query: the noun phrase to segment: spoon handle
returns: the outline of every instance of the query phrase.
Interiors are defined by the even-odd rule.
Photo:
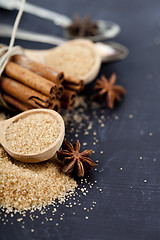
[[[28,31],[20,29],[18,29],[16,34],[16,38],[19,39],[32,41],[46,43],[55,45],[59,45],[65,42],[65,39],[59,37],[48,35],[41,34],[39,33],[35,33]],[[0,36],[5,37],[11,37],[12,29],[13,28],[9,25],[5,24],[0,24]]]
[[[56,12],[40,7],[29,3],[25,3],[24,10],[24,12],[26,12],[37,16],[42,18],[51,20],[57,25],[62,27],[66,27],[72,23],[70,22],[72,22],[70,18],[64,15],[56,13]],[[5,9],[12,10],[16,9],[19,10],[21,3],[21,1],[17,0],[0,0],[0,7],[4,8]]]

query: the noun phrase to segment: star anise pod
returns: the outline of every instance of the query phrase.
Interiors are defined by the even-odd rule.
[[[76,141],[73,146],[70,142],[64,140],[62,147],[62,150],[58,151],[57,152],[58,159],[64,161],[64,166],[62,169],[63,172],[68,175],[72,173],[73,174],[78,176],[79,177],[84,177],[85,171],[87,171],[91,169],[95,166],[97,166],[89,157],[91,156],[92,150],[86,150],[80,153],[80,145],[79,140]]]
[[[94,99],[98,97],[104,99],[107,106],[112,109],[114,106],[116,100],[119,101],[121,101],[121,96],[122,96],[126,93],[125,89],[121,86],[119,85],[115,85],[116,79],[117,78],[115,73],[114,73],[110,76],[109,81],[103,74],[99,80],[98,78],[95,85],[95,89],[98,93],[97,95],[93,97]]]
[[[83,37],[83,36],[85,37],[90,36],[94,36],[98,34],[98,26],[96,22],[92,21],[90,16],[88,15],[87,15],[83,18],[81,18],[77,15],[75,15],[73,21],[73,23],[67,27],[67,29],[70,35],[73,36],[78,36]]]

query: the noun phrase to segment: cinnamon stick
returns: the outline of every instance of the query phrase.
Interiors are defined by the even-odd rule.
[[[15,79],[20,82],[26,85],[31,88],[32,88],[41,93],[47,96],[49,96],[51,97],[56,94],[57,89],[56,84],[44,78],[17,64],[9,61],[5,68],[5,74],[10,77]]]
[[[0,87],[2,91],[6,93],[15,98],[21,102],[31,105],[31,106],[36,108],[39,107],[48,107],[50,103],[49,103],[50,101],[48,97],[43,95],[40,93],[26,86],[19,82],[14,80],[7,77],[1,77],[0,80]]]
[[[68,89],[78,92],[82,91],[84,88],[84,81],[79,79],[74,79],[70,77],[65,77],[64,81],[63,82],[63,86]]]
[[[76,92],[66,89],[65,88],[63,95],[61,99],[60,98],[61,106],[62,108],[69,109],[73,108],[74,105],[76,100],[77,95]]]
[[[58,112],[60,112],[61,105],[59,100],[55,100],[52,105],[51,105],[47,108],[50,109],[54,110]]]
[[[62,82],[64,78],[64,73],[62,72],[58,72],[54,69],[43,64],[39,63],[36,62],[31,60],[24,56],[18,55],[17,55],[13,57],[13,61],[18,64],[22,66],[43,77],[55,83],[62,83]]]
[[[63,85],[59,84],[57,84],[57,88],[56,95],[57,99],[60,99],[62,97],[64,90],[64,89]]]
[[[24,111],[34,108],[31,106],[21,102],[18,100],[17,100],[14,98],[6,94],[2,94],[2,96],[5,102],[12,107],[17,110]]]
[[[71,84],[64,82],[63,85],[65,89],[69,89],[74,91],[77,92],[77,93],[82,91],[83,89],[84,88],[80,85],[77,85]]]
[[[79,85],[83,85],[84,87],[84,81],[81,79],[76,79],[72,77],[67,76],[69,77],[65,76],[64,79],[65,82],[72,84]]]
[[[17,110],[24,111],[31,109],[33,109],[33,107],[17,100],[14,98],[4,93],[2,96],[4,100],[8,105]],[[53,103],[48,106],[48,109],[50,109],[54,110],[58,112],[60,112],[60,102],[59,100],[55,100]]]

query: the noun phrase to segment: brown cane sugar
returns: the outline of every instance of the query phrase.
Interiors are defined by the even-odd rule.
[[[5,151],[1,145],[0,147],[0,207],[6,208],[7,212],[20,212],[24,210],[34,209],[33,210],[40,209],[50,204],[54,205],[57,198],[60,203],[65,201],[66,198],[73,195],[77,186],[76,181],[70,177],[64,174],[61,170],[61,163],[55,158],[48,161],[34,164],[24,163],[15,160],[8,155]],[[45,138],[50,138],[49,131],[51,132],[56,128],[57,130],[57,122],[48,115],[41,114],[37,114],[37,116],[33,115],[29,117],[24,118],[19,124],[23,127],[25,123],[28,129],[30,121],[32,128],[32,132],[36,132],[39,128],[39,125],[35,126],[35,123],[33,127],[33,121],[41,119],[42,124],[49,124],[46,130],[48,132]],[[18,124],[17,125],[17,131],[19,131],[19,135],[22,135],[23,128],[20,130]],[[0,113],[0,121],[5,119],[5,115]],[[25,130],[25,134],[29,134],[26,132],[29,130]],[[35,139],[40,136],[35,135]]]
[[[8,145],[14,152],[18,153],[29,154],[36,153],[40,152],[51,145],[58,137],[60,133],[60,125],[57,120],[52,117],[51,115],[42,113],[38,113],[36,114],[32,114],[25,117],[9,125],[9,126],[6,131],[6,138]]]
[[[48,204],[54,204],[56,199],[57,199],[61,202],[65,201],[65,197],[73,194],[77,186],[76,181],[68,176],[61,172],[60,167],[60,163],[53,159],[46,162],[41,163],[31,164],[19,162],[13,159],[6,153],[2,147],[0,147],[0,206],[7,208],[8,212],[13,211],[15,208],[17,211],[33,209],[40,209]]]
[[[64,71],[64,72],[66,76],[70,76],[74,78],[82,78],[91,71],[95,63],[95,53],[93,50],[93,46],[90,46],[91,43],[86,45],[86,43],[80,42],[74,42],[71,44],[65,44],[59,47],[55,48],[53,52],[47,52],[45,56],[45,62],[47,66],[53,67],[59,71]]]

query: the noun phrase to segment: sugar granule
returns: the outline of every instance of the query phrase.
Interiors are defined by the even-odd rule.
[[[57,120],[53,118],[50,114],[38,113],[36,114],[32,114],[17,121],[9,125],[9,126],[6,131],[6,138],[9,148],[18,153],[28,154],[37,152],[41,152],[44,149],[48,147],[58,138],[60,131],[60,125]]]
[[[63,46],[59,47],[54,50],[54,55],[53,52],[51,54],[47,53],[46,57],[45,55],[46,64],[51,67],[54,66],[54,68],[60,71],[64,71],[66,75],[66,76],[70,76],[76,78],[81,78],[90,72],[93,67],[95,63],[95,54],[93,50],[89,47],[84,45],[79,45],[71,44],[73,45]]]
[[[19,211],[33,209],[40,209],[48,204],[54,204],[56,199],[60,202],[64,202],[67,195],[72,195],[74,192],[77,185],[76,181],[60,171],[60,163],[55,159],[50,160],[46,162],[33,164],[29,164],[16,161],[10,158],[8,154],[4,150],[1,146],[0,149],[0,206],[6,208],[8,212],[12,212],[15,208]]]

